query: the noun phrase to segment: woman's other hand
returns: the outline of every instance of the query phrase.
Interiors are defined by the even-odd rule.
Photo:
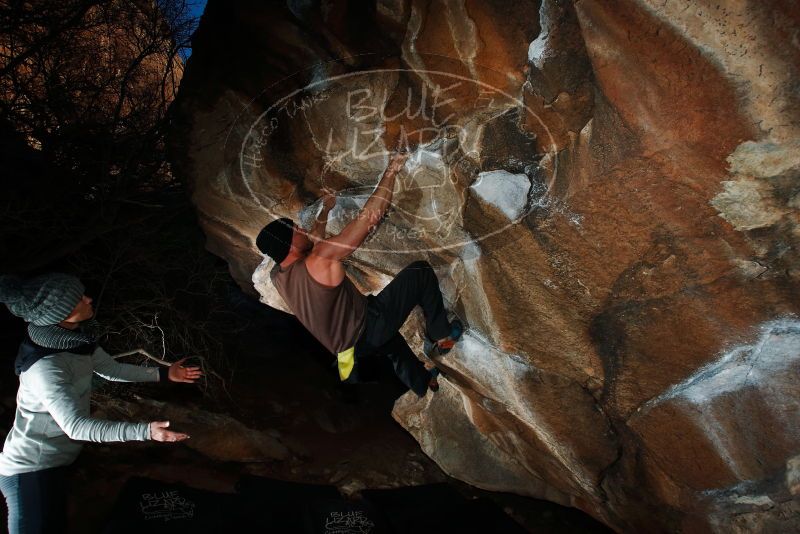
[[[162,442],[176,442],[188,439],[190,436],[184,433],[174,432],[166,429],[170,425],[169,421],[165,421],[157,422],[155,421],[150,423],[150,430],[151,440]]]
[[[168,377],[170,381],[176,382],[193,383],[197,381],[203,374],[199,367],[194,366],[192,367],[186,367],[182,364],[189,358],[186,357],[170,365],[168,373]]]

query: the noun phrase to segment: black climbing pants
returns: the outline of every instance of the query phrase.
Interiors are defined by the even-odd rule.
[[[8,511],[8,530],[10,534],[31,534],[60,533],[66,531],[67,508],[66,509],[68,465],[8,476],[0,476],[0,488],[5,498]]]
[[[355,346],[356,366],[360,359],[383,355],[391,360],[395,372],[402,382],[419,396],[425,396],[431,375],[415,355],[399,331],[412,311],[417,305],[421,306],[425,318],[427,336],[433,341],[447,337],[450,333],[450,327],[436,275],[429,263],[425,261],[416,261],[407,266],[377,295],[368,297],[365,328]]]

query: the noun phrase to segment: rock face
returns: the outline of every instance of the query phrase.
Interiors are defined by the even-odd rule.
[[[377,292],[405,263],[426,258],[438,272],[448,305],[470,325],[463,343],[440,364],[448,374],[439,393],[419,400],[409,394],[398,401],[393,415],[449,474],[481,487],[536,496],[581,508],[620,531],[784,532],[798,529],[798,453],[800,449],[800,267],[800,10],[795,2],[599,1],[400,1],[303,3],[211,2],[198,29],[176,107],[173,167],[193,184],[194,198],[211,250],[228,260],[234,277],[272,306],[285,307],[267,279],[271,266],[253,245],[256,234],[271,218],[285,215],[309,225],[325,189],[339,192],[328,230],[338,232],[363,204],[388,160],[385,150],[404,143],[414,152],[398,182],[390,215],[348,263],[349,275],[364,292]],[[419,316],[406,324],[406,338],[421,347]]]
[[[192,438],[183,444],[210,459],[221,462],[232,462],[255,463],[290,459],[292,454],[288,447],[282,443],[278,433],[272,430],[264,432],[250,428],[232,417],[195,408],[191,409],[167,402],[138,397],[136,403],[115,399],[106,405],[105,412],[111,414],[113,419],[122,418],[135,421],[161,420],[170,421],[172,428],[179,428]]]

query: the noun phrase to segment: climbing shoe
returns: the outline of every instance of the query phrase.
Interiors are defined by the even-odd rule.
[[[433,367],[430,371],[431,376],[428,383],[428,388],[433,392],[437,392],[439,389],[438,377],[441,373],[437,367]]]
[[[460,320],[456,319],[450,323],[451,332],[449,336],[446,340],[436,343],[433,348],[435,354],[442,356],[448,353],[460,339],[463,333],[464,328]]]

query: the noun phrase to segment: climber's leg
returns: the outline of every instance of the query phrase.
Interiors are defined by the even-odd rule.
[[[395,372],[402,382],[420,396],[424,395],[430,384],[433,390],[436,385],[436,378],[416,357],[399,331],[414,307],[418,305],[422,307],[426,322],[427,337],[436,340],[446,340],[453,334],[453,326],[448,321],[437,277],[429,263],[424,261],[418,261],[407,265],[377,296],[368,296],[367,313],[364,331],[356,344],[357,359],[373,353],[382,353],[389,357],[394,367]]]
[[[389,358],[393,365],[395,373],[406,386],[421,397],[425,395],[429,384],[434,377],[424,366],[422,362],[417,358],[403,337],[400,333],[396,333],[390,340],[378,349],[379,352]]]
[[[376,347],[387,343],[402,326],[415,306],[421,305],[425,317],[427,336],[433,340],[440,340],[448,337],[451,331],[438,282],[435,272],[427,261],[416,261],[406,267],[372,300],[371,305],[379,316],[371,334],[371,341]]]

